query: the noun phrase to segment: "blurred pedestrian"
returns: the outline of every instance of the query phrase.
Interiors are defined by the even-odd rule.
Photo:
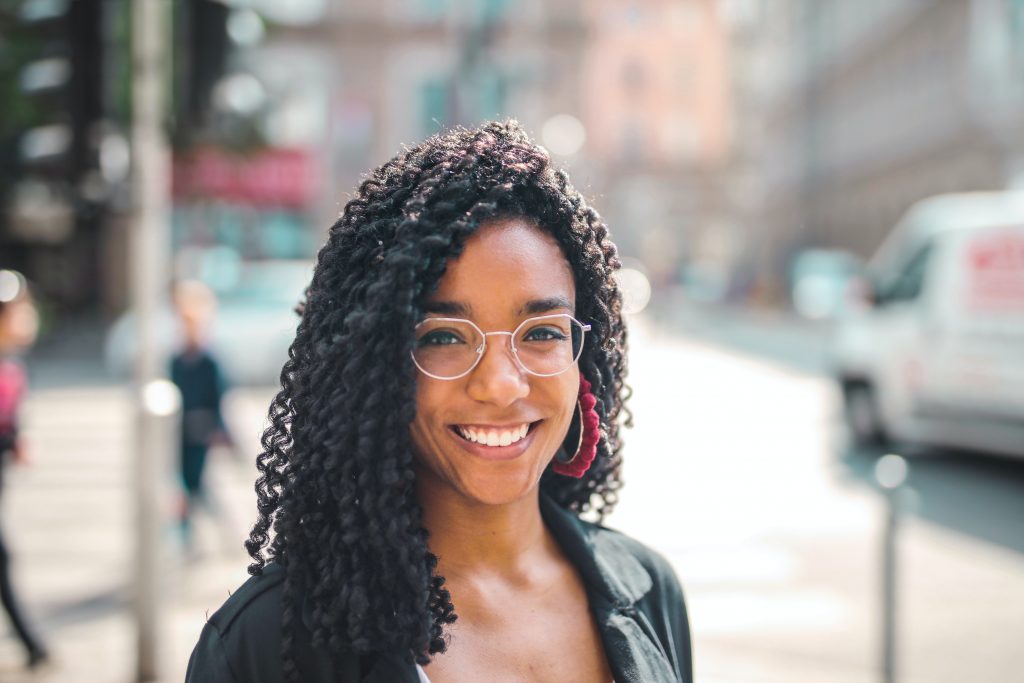
[[[180,391],[182,399],[182,412],[180,438],[180,471],[183,493],[179,520],[184,546],[188,552],[195,552],[193,522],[196,507],[201,505],[211,513],[216,513],[216,506],[206,490],[203,481],[209,449],[216,444],[230,445],[231,441],[222,416],[222,400],[227,387],[220,363],[208,346],[206,336],[215,314],[216,298],[212,291],[201,282],[187,281],[179,284],[175,293],[175,304],[183,335],[182,349],[171,358],[171,379]]]
[[[37,315],[29,294],[25,280],[20,274],[9,270],[0,270],[0,494],[3,487],[3,470],[8,459],[24,464],[28,461],[23,439],[19,434],[18,413],[27,389],[27,374],[19,355],[34,343],[37,327]],[[27,665],[31,670],[48,661],[48,653],[41,640],[27,622],[14,592],[10,575],[12,559],[0,527],[0,601],[27,653]]]

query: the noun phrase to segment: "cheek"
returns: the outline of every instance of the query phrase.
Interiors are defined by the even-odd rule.
[[[410,425],[410,433],[413,445],[419,453],[423,453],[428,446],[430,439],[429,435],[431,430],[435,412],[434,408],[440,399],[432,394],[436,393],[421,385],[417,387],[416,398],[416,414],[413,421]]]
[[[447,459],[446,454],[451,445],[448,441],[448,425],[453,415],[453,408],[466,405],[467,399],[465,385],[458,381],[446,381],[429,380],[418,382],[415,395],[416,414],[409,428],[414,454],[420,461],[427,464],[440,462]]]

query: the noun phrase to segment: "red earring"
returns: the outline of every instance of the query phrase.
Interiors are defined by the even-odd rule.
[[[580,415],[580,431],[578,447],[572,457],[564,461],[556,457],[552,465],[553,471],[559,474],[580,479],[589,468],[596,455],[597,446],[600,436],[600,419],[595,410],[596,398],[592,391],[590,382],[581,375],[578,403],[578,408]]]

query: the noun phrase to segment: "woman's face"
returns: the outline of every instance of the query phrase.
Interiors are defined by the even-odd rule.
[[[576,404],[580,376],[576,364],[557,376],[540,377],[526,373],[514,360],[507,335],[486,336],[486,350],[476,367],[464,377],[452,380],[437,380],[421,373],[418,378],[416,400],[417,412],[410,431],[416,452],[420,497],[455,494],[475,503],[500,504],[521,499],[538,485],[541,475],[565,437]],[[572,271],[557,242],[526,219],[515,218],[486,223],[468,239],[460,257],[451,259],[435,293],[427,300],[428,315],[469,319],[484,332],[512,331],[526,318],[555,313],[575,314],[575,289]],[[468,433],[485,442],[490,434],[511,431],[516,438],[528,424],[527,436],[507,446],[489,446],[467,439]]]

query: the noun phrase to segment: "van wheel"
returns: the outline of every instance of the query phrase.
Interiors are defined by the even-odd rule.
[[[875,446],[882,445],[886,442],[885,433],[873,388],[865,382],[845,382],[843,386],[844,402],[844,415],[846,424],[853,442],[859,446]]]

